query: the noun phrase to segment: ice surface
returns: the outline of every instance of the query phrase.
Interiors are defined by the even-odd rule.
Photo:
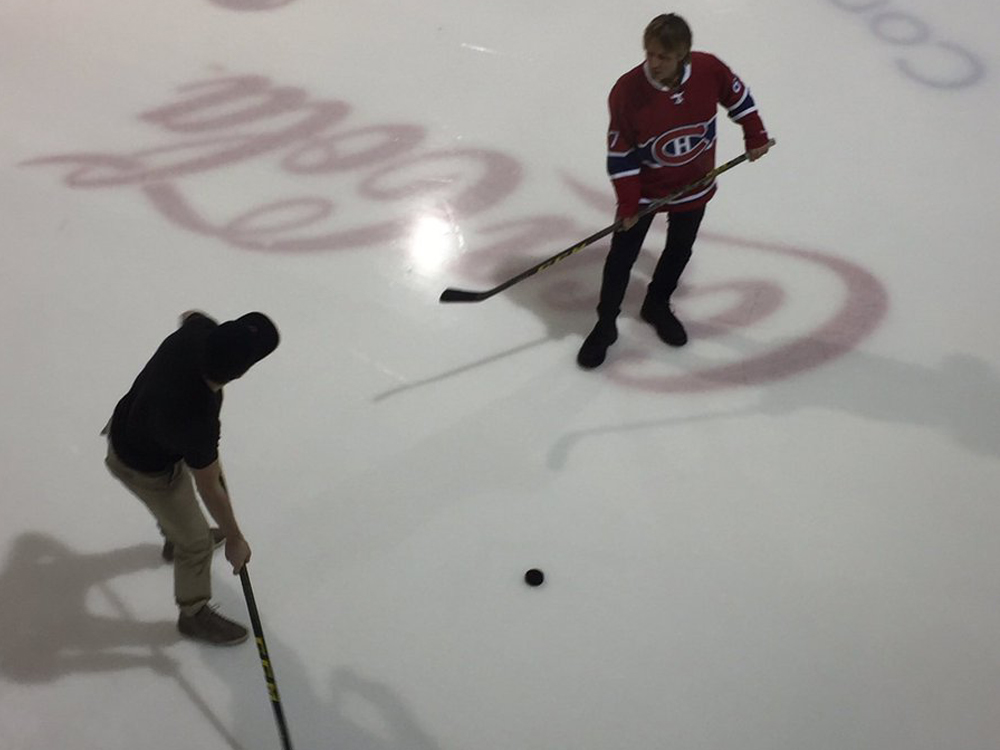
[[[996,4],[980,1],[839,0],[651,3],[257,0],[7,1],[0,10],[4,110],[0,274],[3,484],[0,531],[0,746],[7,750],[280,747],[254,646],[212,650],[177,638],[170,580],[150,517],[104,470],[100,427],[151,351],[189,307],[227,318],[258,308],[273,316],[284,336],[276,354],[226,390],[222,454],[238,515],[253,549],[254,586],[292,739],[299,750],[995,749],[1000,741],[1000,501],[1000,405],[998,191]],[[573,358],[592,321],[605,242],[479,305],[439,305],[444,287],[488,288],[610,223],[612,194],[603,170],[607,92],[617,77],[641,59],[641,28],[670,9],[692,22],[697,47],[717,53],[750,84],[777,148],[722,177],[676,305],[693,338],[688,348],[668,351],[636,316],[663,226],[648,239],[607,365],[585,374]],[[241,587],[219,558],[212,574],[221,611],[246,620]],[[719,162],[740,153],[739,129],[721,119]],[[521,578],[531,566],[546,571],[546,585],[532,590]]]

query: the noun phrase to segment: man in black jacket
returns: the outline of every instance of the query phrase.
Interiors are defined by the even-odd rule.
[[[226,557],[237,574],[250,558],[251,550],[236,521],[219,458],[220,416],[224,385],[242,376],[251,366],[271,353],[278,346],[279,334],[271,320],[257,311],[220,324],[200,311],[183,313],[179,329],[165,339],[140,373],[127,394],[118,402],[107,429],[108,438],[107,466],[110,472],[144,503],[156,519],[166,540],[163,556],[174,560],[175,599],[180,610],[178,628],[183,635],[215,644],[242,643],[248,636],[246,628],[219,615],[209,604],[211,596],[210,570],[213,546],[224,539]],[[195,494],[195,488],[219,528],[210,529]]]

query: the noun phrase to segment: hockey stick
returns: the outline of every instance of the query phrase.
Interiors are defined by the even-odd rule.
[[[240,571],[240,577],[249,614],[275,717],[276,722],[284,750],[292,750],[289,733],[285,720],[277,686],[271,665],[254,596],[245,564]]]
[[[456,302],[480,302],[538,273],[567,258],[606,236],[620,229],[624,221],[619,220],[614,223],[561,252],[545,260],[491,289],[480,291],[463,290],[449,287],[442,292],[439,299],[441,303]],[[653,202],[637,214],[635,218],[641,218],[660,209],[671,201],[710,182],[718,176],[750,158],[746,152],[714,169],[698,180],[682,187],[665,197]],[[772,147],[776,143],[774,139],[770,139],[767,144]]]

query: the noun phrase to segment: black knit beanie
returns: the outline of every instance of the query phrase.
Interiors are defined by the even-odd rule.
[[[275,350],[279,342],[279,334],[273,322],[261,312],[250,312],[236,319],[222,323],[212,330],[206,339],[203,366],[204,376],[215,383],[223,384],[240,377],[253,365]]]

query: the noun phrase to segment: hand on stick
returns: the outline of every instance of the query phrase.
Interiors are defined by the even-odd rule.
[[[638,215],[634,215],[623,219],[622,220],[621,228],[617,231],[621,232],[625,232],[629,231],[634,227],[638,220]]]
[[[233,566],[233,571],[234,575],[238,575],[240,571],[250,559],[251,555],[251,551],[246,539],[240,536],[226,538],[225,551],[226,558]]]
[[[770,142],[758,148],[751,149],[747,152],[749,161],[755,161],[760,158],[767,153],[770,149]]]

